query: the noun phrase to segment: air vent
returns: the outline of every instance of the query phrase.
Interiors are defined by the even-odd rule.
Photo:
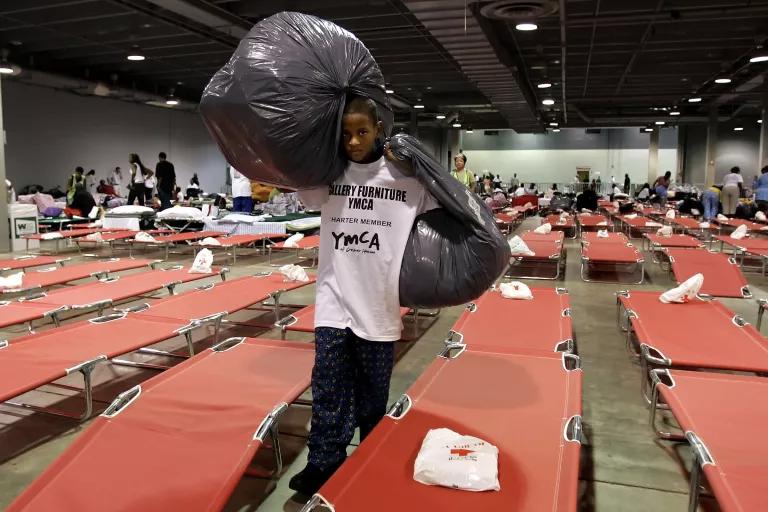
[[[509,20],[515,20],[524,19],[529,20],[553,14],[558,11],[558,3],[554,0],[497,0],[481,7],[480,12],[483,16],[490,19]]]

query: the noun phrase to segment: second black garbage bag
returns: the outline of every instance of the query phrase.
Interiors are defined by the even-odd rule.
[[[345,169],[348,162],[340,151],[341,120],[347,95],[357,95],[372,99],[377,103],[386,134],[392,130],[393,118],[380,69],[368,50],[353,34],[326,20],[294,12],[282,12],[258,22],[242,40],[226,65],[213,76],[202,96],[200,110],[206,125],[230,164],[252,180],[286,188],[305,188],[332,183]]]
[[[490,288],[506,269],[509,263],[510,251],[507,241],[496,225],[493,215],[477,196],[452,177],[429,153],[415,137],[398,133],[390,141],[390,148],[396,158],[409,162],[417,177],[442,207],[418,215],[412,229],[402,261],[399,284],[400,303],[403,307],[436,308],[463,304],[475,299]]]

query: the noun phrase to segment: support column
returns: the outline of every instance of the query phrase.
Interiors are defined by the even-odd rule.
[[[2,99],[2,79],[0,79],[0,184],[2,184],[0,188],[0,252],[6,252],[10,251],[10,242],[9,221],[7,197],[7,189],[5,184],[6,176],[5,153],[5,145],[6,141],[3,118]]]
[[[453,169],[454,162],[453,160],[459,152],[461,148],[460,130],[450,128],[452,129],[447,129],[447,141],[448,163],[448,168]],[[470,165],[470,170],[471,168],[471,162]]]
[[[411,110],[410,114],[409,133],[411,135],[418,138],[418,115],[416,110]]]
[[[704,181],[704,186],[707,187],[715,182],[715,166],[717,141],[718,119],[718,108],[713,106],[709,112],[709,118],[707,128],[706,153]]]
[[[658,157],[660,129],[656,128],[650,134],[648,169],[648,177],[647,182],[652,185],[658,176],[659,174],[659,162]]]
[[[687,126],[678,126],[677,129],[676,158],[676,171],[675,182],[679,184],[686,183],[685,165],[687,156],[686,152]]]
[[[759,167],[761,168],[766,165],[768,165],[768,93],[763,98],[761,116],[762,123],[760,129],[759,153],[758,158]]]

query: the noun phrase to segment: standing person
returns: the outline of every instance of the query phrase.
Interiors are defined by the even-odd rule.
[[[365,439],[386,412],[393,361],[394,342],[400,338],[402,329],[399,311],[399,278],[401,262],[410,232],[417,215],[438,206],[423,185],[412,176],[407,162],[397,162],[391,152],[381,147],[382,129],[376,105],[372,100],[356,97],[347,101],[342,120],[342,144],[349,161],[346,171],[333,185],[302,191],[300,200],[311,209],[323,209],[316,299],[315,328],[315,362],[312,374],[312,417],[308,443],[308,462],[305,468],[290,480],[288,487],[303,494],[313,495],[346,459],[346,450],[356,427],[360,427],[360,440]],[[362,186],[381,187],[396,193],[399,200],[375,199],[372,204],[374,209],[362,211],[354,208],[346,195],[338,195],[338,191],[353,190]],[[363,219],[387,227],[371,231],[370,227],[344,222]],[[367,242],[362,243],[361,232],[365,232]],[[365,276],[364,286],[359,276]]]
[[[451,172],[452,176],[460,182],[466,187],[472,191],[477,182],[474,174],[470,170],[466,169],[467,157],[463,153],[459,153],[454,160],[455,167]]]
[[[758,177],[755,189],[755,198],[758,208],[758,210],[764,213],[768,212],[768,166],[764,166],[761,170],[761,175]]]
[[[73,174],[68,178],[67,187],[67,205],[70,206],[74,197],[77,185],[81,184],[85,185],[84,170],[82,166],[78,166]]]
[[[138,155],[136,154],[129,154],[129,167],[130,171],[129,182],[129,191],[127,203],[129,205],[133,205],[135,199],[139,205],[145,206],[145,178],[144,167]]]
[[[629,175],[625,173],[623,188],[623,192],[626,194],[630,194],[631,182]]]
[[[510,182],[509,190],[516,190],[519,185],[519,181],[517,177],[517,174],[515,173],[512,178]]]
[[[153,194],[156,184],[156,178],[153,171],[148,168],[144,168],[144,183],[145,205],[149,206],[153,205]]]
[[[156,165],[155,174],[157,181],[157,189],[161,204],[161,211],[172,207],[171,202],[176,186],[176,177],[174,165],[167,160],[167,156],[165,152],[160,152],[158,156],[159,160]]]
[[[736,209],[739,203],[739,198],[743,190],[743,178],[740,173],[740,168],[735,165],[723,179],[723,186],[721,196],[724,215],[731,217],[736,213]]]
[[[712,185],[702,193],[701,199],[704,210],[704,220],[708,221],[716,217],[719,211],[721,188],[715,185]]]
[[[85,176],[85,180],[86,190],[93,195],[96,191],[96,185],[95,170],[91,169]]]
[[[499,174],[497,174],[493,180],[492,179],[494,189],[499,188],[501,188],[502,184],[502,182]]]
[[[234,168],[235,167],[230,166],[230,171],[232,187],[233,203],[233,211],[251,214],[252,213],[254,205],[250,180]]]
[[[654,183],[652,188],[655,193],[659,198],[661,206],[665,206],[667,202],[668,190],[671,180],[671,172],[667,171],[664,175],[657,178]]]
[[[124,197],[123,182],[123,175],[119,166],[113,170],[111,175],[108,180],[108,184],[114,188],[115,194],[118,197]]]

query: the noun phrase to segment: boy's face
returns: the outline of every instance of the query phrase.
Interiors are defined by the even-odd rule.
[[[355,162],[362,162],[366,160],[374,150],[376,140],[380,132],[380,123],[375,123],[373,119],[368,115],[363,113],[348,113],[343,116],[342,130],[344,148],[348,158]]]

